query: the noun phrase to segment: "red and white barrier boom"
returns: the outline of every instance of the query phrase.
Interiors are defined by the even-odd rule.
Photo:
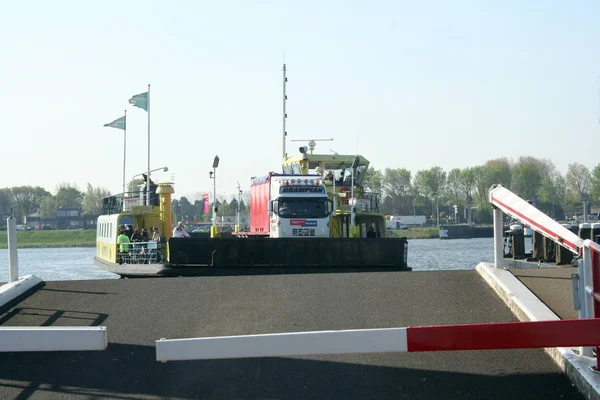
[[[600,319],[580,319],[582,320],[519,322],[397,328],[286,333],[257,335],[180,339],[169,340],[163,339],[156,341],[156,349],[157,361],[263,357],[380,352],[409,352],[532,348],[540,348],[566,346],[592,346],[600,344]]]
[[[495,263],[496,267],[501,267],[503,258],[503,227],[502,214],[503,212],[525,225],[530,227],[535,231],[563,246],[577,255],[581,254],[581,250],[584,245],[584,241],[568,229],[542,212],[514,193],[500,185],[493,185],[489,191],[489,202],[494,208],[494,247]]]
[[[600,246],[591,240],[581,238],[509,190],[499,185],[493,185],[489,191],[489,202],[494,208],[494,251],[495,265],[498,269],[503,266],[503,246],[502,216],[503,212],[518,220],[523,224],[571,251],[577,255],[582,256],[578,263],[578,272],[574,281],[574,291],[575,309],[579,309],[579,318],[600,318]],[[581,347],[580,352],[582,356],[593,357],[592,347]],[[600,370],[600,359],[596,359],[597,369]]]
[[[489,190],[489,200],[494,208],[494,245],[496,267],[501,267],[503,258],[503,235],[502,212],[507,214],[578,255],[583,254],[583,267],[589,276],[580,283],[581,303],[580,320],[563,320],[418,327],[267,334],[257,335],[161,340],[156,341],[157,361],[232,358],[263,357],[378,352],[405,352],[534,348],[582,346],[582,355],[591,356],[591,346],[600,346],[600,301],[600,292],[600,246],[589,240],[583,240],[518,196],[501,186],[495,185]],[[599,283],[593,289],[584,283],[592,283],[593,279]],[[582,269],[579,276],[585,276]]]

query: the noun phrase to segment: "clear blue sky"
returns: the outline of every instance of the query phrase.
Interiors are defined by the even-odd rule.
[[[214,156],[219,154],[218,193],[234,193],[237,181],[247,190],[251,176],[280,170],[282,73],[283,55],[288,66],[288,139],[333,137],[335,142],[320,144],[320,150],[354,154],[358,135],[359,150],[375,168],[402,167],[414,172],[437,165],[445,169],[479,165],[492,158],[528,155],[551,159],[564,174],[569,163],[578,161],[592,169],[599,161],[600,1],[568,2],[560,1],[427,1],[327,1],[195,1],[11,2],[4,4],[0,35],[0,112],[3,171],[0,186],[39,185],[53,192],[59,183],[76,183],[83,191],[88,183],[121,192],[123,147],[121,130],[102,127],[128,110],[128,178],[147,169],[146,112],[128,105],[127,99],[151,86],[151,168],[169,166],[170,172],[153,175],[156,180],[170,179],[174,173],[176,197],[212,190],[208,173]],[[288,142],[288,149],[295,153],[299,144]]]

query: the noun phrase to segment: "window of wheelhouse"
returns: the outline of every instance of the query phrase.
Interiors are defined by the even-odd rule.
[[[321,174],[322,176],[322,170],[321,163],[316,161],[310,161],[308,164],[308,174]]]
[[[299,163],[295,163],[291,165],[293,175],[294,174],[301,174],[301,171]]]
[[[352,182],[352,171],[351,164],[347,163],[326,163],[324,166],[324,180],[325,184],[334,184],[337,186],[350,186]],[[354,176],[354,186],[360,186],[367,169],[367,165],[360,165],[356,168],[356,172]]]
[[[284,165],[283,168],[283,173],[286,174],[294,174],[293,169],[291,165]]]

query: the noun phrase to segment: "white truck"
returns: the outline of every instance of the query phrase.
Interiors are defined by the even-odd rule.
[[[422,215],[416,215],[412,216],[391,216],[389,220],[394,222],[394,225],[397,221],[398,222],[403,225],[410,226],[420,226],[425,224],[426,222],[426,216]]]
[[[399,230],[408,229],[408,227],[407,225],[402,223],[398,220],[386,220],[386,228],[389,230]]]
[[[267,235],[272,238],[297,237],[330,237],[329,219],[331,211],[326,189],[322,177],[318,175],[286,175],[271,173],[263,177],[254,178],[251,185],[250,204],[250,235]]]

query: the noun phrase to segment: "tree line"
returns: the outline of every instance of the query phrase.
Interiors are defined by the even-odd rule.
[[[424,170],[417,171],[414,175],[406,168],[387,168],[383,170],[369,168],[363,182],[364,189],[382,194],[381,211],[387,215],[427,215],[434,219],[439,208],[442,219],[449,213],[454,213],[454,205],[458,206],[458,222],[464,222],[467,214],[464,210],[471,210],[477,222],[490,222],[492,217],[491,208],[488,202],[488,190],[492,184],[501,184],[527,200],[534,202],[539,209],[557,220],[567,219],[576,213],[582,213],[582,200],[587,196],[591,205],[596,206],[600,205],[600,163],[591,171],[580,163],[570,163],[566,174],[562,175],[551,160],[538,158],[531,156],[522,156],[515,162],[504,157],[490,160],[480,166],[453,169],[447,172],[437,166]]]
[[[0,217],[5,217],[11,215],[22,221],[23,216],[39,215],[43,218],[51,219],[56,217],[58,210],[68,208],[81,209],[83,215],[98,215],[102,213],[102,199],[111,195],[110,191],[100,187],[94,187],[89,183],[85,191],[81,191],[75,184],[62,183],[57,186],[55,195],[40,186],[17,186],[9,188],[0,188]],[[212,215],[212,210],[204,214],[204,203],[200,200],[202,195],[198,192],[196,201],[183,196],[179,199],[173,199],[173,209],[181,220],[209,221]],[[230,216],[237,216],[237,199],[232,195],[218,195],[221,200],[217,202],[219,215]],[[248,195],[244,192],[240,204],[241,215],[248,215]],[[133,193],[139,193],[139,185],[143,183],[141,179],[129,183],[129,190]]]
[[[579,163],[571,163],[563,176],[552,161],[525,155],[514,162],[504,157],[490,160],[480,166],[453,169],[447,172],[437,166],[414,173],[404,168],[386,168],[381,171],[370,166],[362,183],[366,190],[381,194],[380,212],[387,215],[425,215],[434,219],[440,209],[441,218],[454,212],[453,206],[458,205],[458,222],[465,222],[466,210],[471,210],[477,222],[491,222],[491,211],[487,195],[491,185],[499,183],[517,193],[525,199],[534,202],[539,209],[557,220],[567,219],[576,213],[582,213],[582,198],[587,197],[591,206],[600,206],[600,163],[591,170]],[[112,195],[109,190],[88,184],[86,190],[81,192],[76,185],[66,183],[58,184],[55,195],[40,186],[19,186],[0,189],[0,216],[12,215],[18,218],[37,213],[39,208],[42,218],[54,218],[59,208],[80,208],[83,214],[98,215],[102,209],[102,198]],[[173,200],[173,209],[181,220],[210,221],[212,210],[204,214],[204,205],[199,194],[189,199],[185,196]],[[219,210],[218,215],[233,216],[237,214],[237,196],[220,194],[218,202]],[[240,204],[241,215],[248,215],[248,194],[244,191]],[[136,188],[140,182],[130,182],[129,189]]]
[[[41,186],[19,186],[8,188],[0,188],[0,215],[4,216],[11,215],[20,220],[22,217],[39,213],[44,218],[55,218],[59,209],[64,208],[77,208],[81,209],[83,214],[95,215],[100,214],[102,207],[102,198],[111,195],[108,190],[101,188],[95,188],[90,184],[87,185],[86,191],[79,190],[77,186],[67,183],[61,183],[58,186],[54,195]]]
[[[205,208],[204,203],[201,199],[192,199],[193,203],[185,196],[183,196],[179,199],[174,199],[172,204],[173,210],[179,220],[186,221],[207,222],[211,221],[212,215],[212,205],[209,206],[209,212],[204,212]],[[238,209],[238,201],[234,196],[220,195],[221,200],[217,200],[218,216],[236,217]],[[239,210],[241,216],[248,216],[249,211],[247,206],[248,198],[246,194],[241,200]],[[230,200],[226,201],[229,196]]]

